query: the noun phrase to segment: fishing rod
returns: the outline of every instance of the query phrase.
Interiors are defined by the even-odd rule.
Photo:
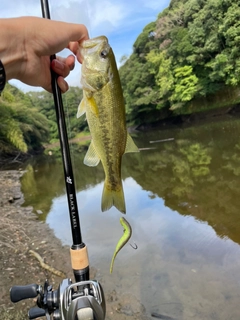
[[[61,91],[57,83],[58,76],[51,68],[52,89],[54,100],[60,141],[64,171],[66,189],[68,201],[69,212],[71,225],[73,243],[70,250],[71,260],[74,275],[76,281],[82,281],[89,280],[89,266],[87,249],[86,245],[82,242],[82,238],[81,234],[80,223],[76,194],[73,172],[72,166],[69,146],[66,127],[64,110],[63,105]],[[41,0],[42,14],[43,18],[51,19],[50,14],[48,0]],[[56,55],[50,56],[50,61],[56,58]]]
[[[22,286],[13,286],[10,290],[10,298],[12,302],[17,302],[24,299],[37,297],[37,307],[31,308],[28,313],[29,319],[34,319],[45,316],[49,320],[104,320],[106,312],[104,293],[100,284],[95,280],[89,280],[89,265],[87,249],[86,245],[83,243],[81,233],[80,224],[72,166],[67,134],[64,111],[60,89],[57,84],[57,79],[58,75],[51,69],[51,76],[52,88],[54,100],[63,162],[65,182],[67,195],[73,243],[70,249],[71,263],[76,283],[72,283],[71,279],[64,279],[59,286],[57,290],[53,290],[52,286],[46,280],[43,286],[37,284],[33,284]],[[41,0],[42,14],[43,18],[50,19],[50,14],[48,0]],[[52,54],[50,61],[57,57]]]

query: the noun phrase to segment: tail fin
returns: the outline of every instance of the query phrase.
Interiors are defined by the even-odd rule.
[[[121,184],[118,186],[120,187],[118,191],[113,190],[108,188],[106,180],[105,179],[104,186],[102,196],[102,206],[101,204],[102,211],[106,211],[112,207],[113,206],[115,206],[120,212],[125,213],[126,213],[126,211],[124,195],[123,191],[122,182],[120,182]]]

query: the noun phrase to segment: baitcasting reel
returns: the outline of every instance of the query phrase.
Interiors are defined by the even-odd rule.
[[[45,281],[44,288],[41,286],[36,284],[32,284],[24,286],[13,286],[10,291],[10,297],[12,302],[17,302],[24,299],[37,297],[37,303],[38,307],[30,308],[28,315],[29,319],[34,319],[45,316],[47,320],[104,320],[106,310],[103,290],[100,284],[94,280],[83,281],[72,284],[71,279],[64,279],[57,290],[52,290],[52,286],[48,284],[47,280]]]

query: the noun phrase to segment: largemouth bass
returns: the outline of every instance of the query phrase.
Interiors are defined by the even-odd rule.
[[[125,201],[124,196],[121,177],[121,163],[123,154],[129,152],[138,152],[139,150],[128,133],[126,127],[125,108],[123,94],[114,54],[105,36],[100,36],[83,42],[80,50],[83,58],[81,82],[83,90],[83,98],[78,108],[77,117],[82,116],[85,112],[92,138],[92,140],[84,160],[84,164],[91,166],[97,166],[101,159],[105,174],[105,179],[102,197],[102,203],[101,208],[103,212],[114,206],[122,213],[126,213]]]

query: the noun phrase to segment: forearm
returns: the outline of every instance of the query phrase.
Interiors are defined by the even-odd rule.
[[[26,51],[24,46],[25,42],[24,37],[24,32],[22,24],[22,18],[11,18],[9,19],[0,19],[0,59],[3,63],[6,75],[6,79],[7,81],[14,78],[18,78],[22,68],[27,59]]]

